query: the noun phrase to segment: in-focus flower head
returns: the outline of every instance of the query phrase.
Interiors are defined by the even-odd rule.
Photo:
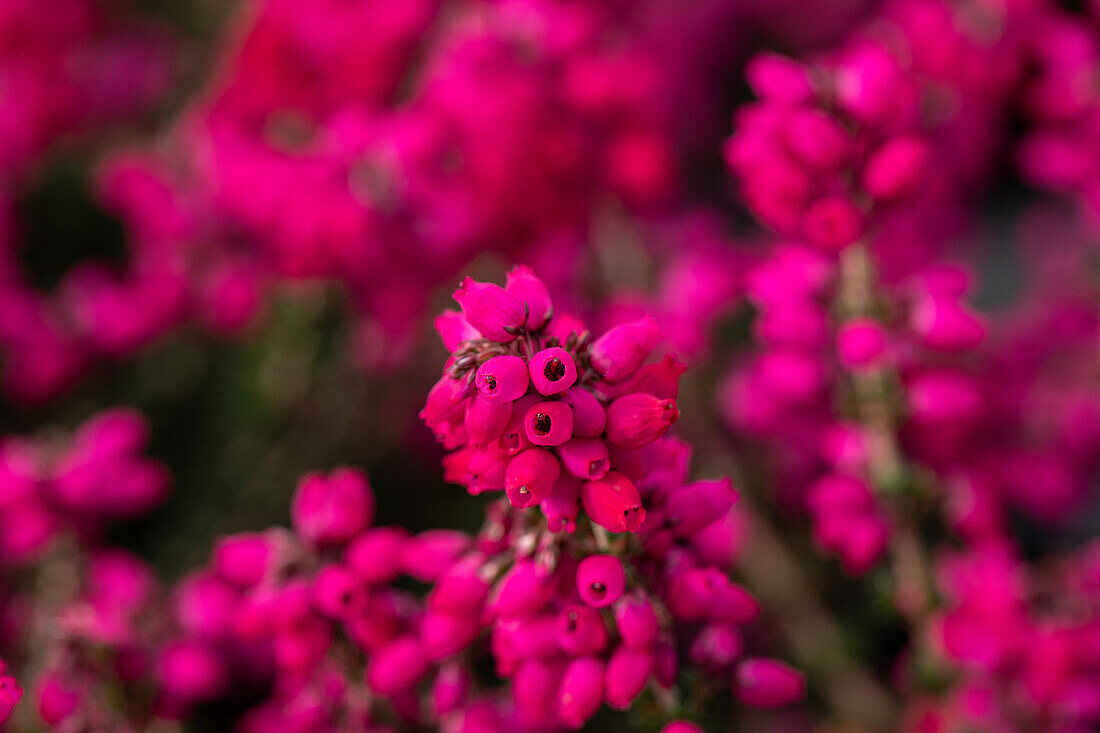
[[[464,485],[471,493],[504,490],[513,506],[523,508],[539,505],[556,527],[574,526],[579,506],[583,506],[590,519],[611,532],[638,531],[647,515],[634,480],[619,466],[618,454],[644,449],[660,439],[680,417],[675,397],[683,367],[671,357],[644,365],[662,338],[656,323],[650,316],[617,325],[596,339],[576,318],[556,314],[545,286],[529,268],[520,266],[509,272],[505,287],[465,278],[454,296],[462,312],[447,311],[435,322],[444,344],[453,350],[442,377],[430,392],[421,417],[450,452],[445,461],[448,479]]]

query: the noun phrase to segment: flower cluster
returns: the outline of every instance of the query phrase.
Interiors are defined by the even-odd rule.
[[[680,416],[675,399],[683,366],[672,355],[652,364],[643,364],[662,338],[655,321],[649,317],[621,324],[594,339],[577,318],[555,312],[545,286],[527,267],[513,268],[504,287],[466,278],[453,296],[463,310],[445,312],[435,324],[446,347],[453,351],[442,376],[431,391],[421,417],[451,452],[444,461],[448,479],[466,486],[472,494],[503,489],[514,508],[541,507],[552,531],[574,531],[580,504],[591,521],[610,532],[639,531],[647,517],[638,488],[629,475],[628,465],[639,462],[639,452],[662,437]]]
[[[107,521],[133,517],[147,512],[163,500],[169,487],[169,475],[160,463],[141,454],[149,440],[147,423],[138,412],[119,408],[102,412],[86,421],[68,439],[48,434],[33,437],[9,436],[0,439],[0,566],[17,566],[35,560],[62,531],[69,529],[94,542]]]

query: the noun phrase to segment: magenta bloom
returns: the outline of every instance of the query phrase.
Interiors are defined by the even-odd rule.
[[[542,446],[558,446],[569,441],[573,434],[574,423],[572,410],[567,403],[560,401],[553,402],[541,402],[531,406],[526,413],[524,422],[527,438],[533,445]]]
[[[641,498],[635,485],[623,474],[613,471],[607,473],[602,479],[587,481],[582,484],[581,499],[585,511],[592,520],[611,532],[638,531],[645,519],[645,510],[641,504]]]
[[[520,299],[500,286],[490,283],[480,283],[467,276],[452,296],[458,302],[469,323],[488,339],[505,343],[515,339],[517,330],[524,325],[526,318],[523,303]]]
[[[608,555],[591,555],[581,561],[577,569],[577,590],[582,600],[592,607],[601,608],[611,605],[622,595],[625,585],[625,576],[622,563],[618,558]]]
[[[352,468],[336,468],[328,475],[317,473],[309,474],[301,479],[291,504],[291,518],[296,531],[311,542],[322,545],[337,545],[346,543],[356,534],[370,525],[374,521],[375,501],[367,477],[363,472]]]
[[[737,667],[734,677],[734,689],[739,699],[750,706],[763,708],[778,707],[796,702],[804,698],[806,681],[804,674],[775,659],[757,658],[749,658],[742,661]]]
[[[680,413],[673,399],[661,399],[648,394],[636,393],[618,397],[607,409],[607,439],[611,444],[625,448],[639,448],[651,443],[663,435],[679,419]]]
[[[475,383],[479,395],[486,401],[510,402],[524,395],[528,388],[529,380],[527,364],[519,356],[502,355],[491,358],[478,368]]]
[[[558,347],[551,347],[540,351],[531,358],[529,365],[531,383],[540,394],[547,395],[554,395],[563,392],[573,386],[577,380],[577,373],[576,366],[572,357],[567,351]]]

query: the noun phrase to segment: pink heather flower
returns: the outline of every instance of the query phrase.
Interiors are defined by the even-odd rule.
[[[754,56],[746,66],[745,76],[754,93],[761,97],[792,103],[808,101],[813,95],[809,74],[806,68],[793,59],[773,53],[761,53]]]
[[[682,486],[670,493],[667,502],[666,520],[676,533],[685,537],[691,537],[713,522],[725,516],[730,510],[739,497],[730,480],[726,479],[696,482]]]
[[[360,579],[369,584],[379,584],[386,583],[396,578],[403,571],[403,560],[406,543],[409,538],[408,532],[401,527],[374,527],[364,531],[351,540],[345,551],[344,560],[349,570]]]
[[[599,654],[607,647],[609,637],[606,624],[598,611],[591,607],[574,604],[565,607],[557,615],[556,636],[558,644],[564,652],[572,656],[585,656]]]
[[[529,385],[528,366],[521,357],[508,355],[502,355],[491,358],[478,368],[475,383],[478,393],[483,400],[494,402],[511,402],[526,394]]]
[[[663,399],[676,399],[679,391],[679,379],[686,371],[687,367],[673,355],[666,355],[658,362],[642,366],[631,376],[616,384],[615,396],[624,395],[635,393],[644,393]]]
[[[986,327],[983,321],[975,314],[971,312],[954,297],[929,295],[918,299],[910,313],[910,326],[925,346],[939,351],[952,352],[965,351],[978,345],[985,337]]]
[[[557,458],[548,450],[540,448],[530,448],[512,458],[507,465],[505,480],[505,492],[514,507],[521,508],[535,505],[549,497],[561,473],[561,465]]]
[[[435,319],[434,324],[435,329],[448,352],[455,352],[466,341],[479,338],[481,335],[479,331],[471,325],[463,313],[449,309],[444,311]]]
[[[368,663],[367,674],[367,683],[370,689],[382,695],[393,696],[410,690],[424,677],[428,670],[428,662],[419,641],[414,638],[404,637],[395,640],[376,651]]]
[[[38,678],[34,692],[36,700],[38,714],[48,725],[57,726],[75,712],[80,705],[85,692],[70,683],[60,674],[47,671]],[[18,702],[22,695],[21,689],[11,707]],[[10,699],[10,694],[5,698]]]
[[[221,577],[230,582],[246,588],[254,586],[264,578],[272,562],[276,549],[272,540],[267,535],[256,533],[243,533],[221,538],[216,542],[213,552],[213,564],[216,571]]]
[[[211,699],[221,693],[229,682],[228,674],[219,656],[211,649],[205,645],[197,642],[177,642],[167,647],[161,654],[157,664],[157,678],[162,688],[172,696],[188,703]]]
[[[502,436],[512,416],[513,407],[511,402],[497,401],[490,401],[479,396],[467,400],[464,423],[470,441],[476,448],[485,448],[494,443]]]
[[[851,370],[874,368],[880,365],[887,346],[886,335],[881,324],[871,318],[856,318],[845,323],[838,329],[836,338],[838,356],[842,365]]]
[[[628,646],[639,649],[648,650],[656,643],[660,629],[658,619],[652,603],[649,599],[637,594],[628,594],[619,600],[614,607],[614,615],[617,628],[623,643]]]
[[[569,728],[578,729],[594,715],[604,699],[604,664],[596,658],[582,657],[573,660],[568,664],[563,674],[558,694],[558,712],[561,722]]]
[[[702,728],[690,722],[681,720],[671,722],[661,729],[660,733],[705,733]]]
[[[534,273],[532,269],[526,266],[518,265],[508,272],[506,279],[505,290],[516,297],[526,307],[527,317],[526,325],[529,329],[537,330],[543,327],[550,318],[553,312],[553,306],[546,286]]]
[[[748,658],[739,663],[734,674],[734,689],[738,699],[751,706],[764,708],[777,707],[800,701],[805,695],[805,678],[804,674],[775,659],[755,658]]]
[[[576,581],[578,594],[585,603],[596,608],[602,608],[612,604],[621,597],[625,586],[625,575],[621,561],[612,555],[590,555],[581,561],[577,569]]]
[[[652,661],[652,657],[650,653],[624,646],[619,646],[612,653],[605,667],[605,691],[608,705],[615,709],[622,710],[628,709],[635,699],[643,690],[650,676]]]
[[[5,668],[4,663],[0,660],[0,725],[9,718],[13,710],[23,696],[23,691],[16,680],[11,676],[5,673]]]
[[[588,480],[597,480],[603,478],[610,465],[608,448],[606,443],[598,438],[575,438],[559,446],[559,455],[564,466],[569,473],[578,478]]]
[[[472,542],[471,537],[462,531],[440,529],[422,532],[406,540],[401,547],[401,566],[405,573],[418,580],[425,582],[433,582],[460,556],[470,549]]]
[[[607,441],[613,445],[624,448],[640,448],[658,439],[679,419],[680,413],[673,399],[661,399],[648,394],[636,393],[618,397],[607,408]]]
[[[437,673],[432,685],[431,697],[433,714],[437,717],[442,717],[458,709],[467,696],[470,686],[470,675],[466,668],[458,663],[448,663],[443,665]]]
[[[480,283],[467,276],[453,294],[468,322],[484,336],[494,341],[505,343],[512,341],[526,320],[523,302],[514,294],[497,285],[490,283]]]
[[[865,223],[863,215],[850,200],[837,196],[828,196],[815,201],[807,207],[802,224],[804,234],[809,241],[829,251],[838,251],[856,242],[862,235]]]
[[[375,501],[367,477],[363,472],[352,468],[336,468],[327,476],[320,473],[309,474],[300,480],[291,505],[291,517],[294,528],[307,541],[321,545],[344,545],[356,534],[369,526],[374,521]]]
[[[551,347],[538,352],[530,359],[529,368],[531,384],[541,395],[554,395],[566,391],[577,382],[577,370],[572,356],[562,348],[556,347]]]
[[[863,171],[862,178],[862,186],[871,196],[883,201],[892,200],[908,194],[917,187],[929,164],[932,153],[929,144],[919,137],[904,137],[891,139],[872,154]]]
[[[525,431],[528,439],[534,446],[559,446],[569,441],[573,434],[573,415],[572,410],[567,403],[560,401],[537,403],[528,408],[524,420]]]
[[[574,426],[573,432],[575,436],[588,438],[600,436],[604,432],[606,425],[606,411],[599,399],[587,389],[579,387],[573,387],[564,393],[564,399],[573,408]]]
[[[538,658],[522,661],[512,678],[512,690],[515,706],[521,720],[534,724],[540,724],[553,719],[556,713],[556,693],[562,677],[560,666]]]
[[[529,560],[516,561],[510,571],[505,575],[494,589],[490,602],[493,611],[500,617],[509,617],[524,616],[539,610],[547,599],[549,591],[543,573]]]
[[[651,316],[642,319],[612,328],[593,343],[590,356],[593,369],[611,382],[618,382],[633,373],[643,362],[662,337],[656,322]]]
[[[693,663],[706,669],[719,670],[728,668],[741,654],[744,648],[744,644],[741,636],[734,626],[722,624],[711,624],[704,628],[693,641],[689,652],[689,656]]]
[[[581,480],[571,475],[562,475],[555,484],[549,496],[540,503],[540,509],[546,517],[548,529],[553,532],[574,532],[576,528],[576,520],[580,507],[580,498]]]
[[[602,479],[586,481],[581,486],[581,502],[586,513],[593,521],[611,532],[635,532],[641,527],[646,515],[637,488],[625,475],[615,471],[609,471]]]

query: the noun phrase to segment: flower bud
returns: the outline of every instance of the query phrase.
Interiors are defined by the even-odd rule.
[[[978,345],[985,336],[986,328],[982,320],[953,298],[929,296],[918,299],[910,315],[910,324],[913,330],[929,348],[947,352],[963,351]]]
[[[401,555],[401,562],[403,570],[412,577],[423,582],[434,582],[457,558],[468,550],[472,544],[471,537],[462,531],[439,529],[425,531],[407,540],[403,545]]]
[[[625,586],[625,575],[622,563],[616,556],[597,554],[584,558],[577,567],[576,581],[578,593],[585,603],[595,608],[601,608],[611,605],[621,596]]]
[[[402,556],[405,544],[409,536],[407,531],[399,527],[376,527],[367,530],[354,538],[347,547],[344,558],[349,570],[357,577],[369,584],[381,584],[388,583],[399,575],[402,569]]]
[[[506,275],[505,290],[514,296],[524,305],[527,315],[527,327],[532,330],[537,330],[543,327],[550,318],[553,310],[550,296],[544,282],[536,276],[531,268],[523,265],[517,265]]]
[[[635,485],[625,476],[619,472],[609,471],[601,480],[583,482],[581,489],[581,500],[585,511],[592,520],[611,532],[638,531],[645,519],[645,511],[641,504],[641,498]]]
[[[649,677],[652,664],[652,655],[648,652],[630,648],[624,645],[616,648],[609,658],[605,672],[605,686],[607,701],[612,708],[619,710],[626,710],[643,689]]]
[[[574,422],[574,435],[581,437],[597,437],[603,434],[606,424],[606,411],[604,406],[593,393],[582,387],[573,387],[564,394],[565,401],[569,403],[573,410]]]
[[[443,716],[459,708],[466,699],[470,685],[469,673],[463,664],[452,662],[443,665],[439,670],[433,683],[431,694],[433,714],[437,717]]]
[[[593,369],[611,382],[618,382],[631,375],[641,365],[652,350],[661,339],[661,334],[656,322],[652,317],[648,316],[639,320],[615,326],[594,342],[590,351],[590,358]]]
[[[638,649],[650,649],[657,640],[659,631],[659,621],[652,604],[644,595],[634,594],[622,598],[614,609],[617,630],[622,641],[625,645]]]
[[[455,379],[446,374],[433,385],[428,394],[424,407],[418,415],[431,429],[435,430],[435,426],[447,422],[455,422],[461,420],[465,413],[465,406],[464,401],[470,393],[469,385],[462,379]]]
[[[561,722],[569,728],[578,729],[596,713],[603,701],[604,693],[604,664],[593,657],[581,657],[570,662],[564,672],[558,694],[558,714]]]
[[[533,657],[520,663],[512,679],[512,689],[515,706],[521,720],[533,725],[544,724],[553,720],[556,710],[556,695],[561,678],[561,667],[551,662]]]
[[[579,479],[571,475],[562,475],[555,484],[550,495],[540,503],[540,509],[546,518],[548,529],[552,532],[573,532],[576,528],[576,519],[579,509],[579,500],[581,483]]]
[[[209,700],[222,692],[229,683],[227,672],[219,656],[205,644],[195,641],[176,641],[163,649],[157,662],[157,678],[162,690],[176,698],[191,704],[197,701]]]
[[[478,368],[475,379],[475,386],[481,398],[490,402],[511,402],[524,395],[528,389],[529,381],[528,367],[522,358],[512,355],[501,355],[490,358]]]
[[[498,440],[502,435],[511,417],[513,407],[511,402],[491,402],[480,397],[476,397],[467,401],[467,406],[464,423],[471,443],[479,449],[483,449]]]
[[[412,637],[403,637],[391,642],[377,650],[370,659],[367,670],[367,683],[373,692],[390,696],[412,689],[428,671],[428,662],[419,641]]]
[[[725,516],[738,498],[729,478],[712,481],[699,481],[679,488],[670,493],[666,502],[667,521],[670,527],[681,537],[691,537],[718,518]]]
[[[539,570],[532,560],[522,559],[517,561],[497,584],[493,591],[490,604],[497,617],[507,618],[528,615],[540,610],[545,604],[552,592],[551,583]]]
[[[523,303],[515,295],[492,283],[480,283],[467,276],[453,295],[470,324],[489,340],[504,343],[514,340],[517,330],[523,326],[526,319]]]
[[[328,476],[317,473],[307,474],[299,483],[291,504],[291,520],[295,531],[307,541],[319,545],[337,545],[345,543],[373,522],[375,510],[375,500],[366,476],[361,470],[346,468],[335,468]]]
[[[804,234],[809,241],[829,251],[838,251],[852,244],[862,235],[865,223],[863,214],[848,200],[842,196],[831,195],[822,198],[814,202],[806,209],[802,225]]]
[[[263,579],[276,551],[273,544],[265,535],[257,533],[242,533],[218,539],[213,552],[213,562],[216,572],[223,578],[234,584],[247,588],[255,585]]]
[[[677,720],[671,722],[662,729],[659,733],[705,733],[702,728],[690,722],[681,720]]]
[[[642,366],[632,375],[617,385],[613,393],[617,396],[635,393],[643,393],[664,399],[675,399],[678,395],[678,386],[679,378],[685,373],[687,366],[672,355],[667,355],[658,362]]]
[[[539,393],[547,396],[561,393],[567,390],[575,384],[578,376],[575,363],[572,356],[565,350],[559,347],[551,347],[539,351],[530,359],[529,372],[531,383]]]
[[[669,639],[662,639],[655,646],[653,652],[653,675],[657,682],[664,688],[669,689],[675,684],[679,668],[679,664],[677,652],[673,642]]]
[[[562,401],[550,401],[538,403],[528,408],[524,422],[527,438],[532,444],[540,446],[557,446],[563,444],[571,438],[573,433],[573,413],[568,404]]]
[[[517,508],[523,508],[535,505],[547,498],[551,493],[561,474],[560,462],[550,451],[540,448],[530,448],[512,458],[507,467],[505,478],[505,491],[512,505]]]
[[[931,151],[928,142],[918,137],[903,137],[890,140],[872,153],[862,173],[862,186],[873,197],[881,201],[888,201],[910,193],[920,181],[928,167]]]
[[[838,330],[836,336],[837,353],[841,364],[848,369],[853,371],[862,369],[873,368],[880,364],[887,345],[886,335],[881,324],[872,318],[856,318],[845,323]]]
[[[582,656],[598,654],[606,647],[609,638],[607,628],[601,614],[592,607],[573,604],[562,609],[557,617],[556,636],[560,649],[570,656]]]
[[[480,571],[485,558],[479,553],[471,553],[457,561],[440,576],[427,599],[428,607],[435,610],[474,615],[479,613],[489,593],[489,583],[482,577]]]
[[[653,442],[664,434],[681,415],[673,399],[662,399],[643,393],[635,393],[618,397],[609,406],[607,412],[607,439],[611,444],[625,448],[639,448]]]
[[[714,624],[706,627],[698,634],[692,644],[689,653],[689,657],[694,664],[709,669],[720,669],[725,668],[732,664],[743,651],[744,646],[741,636],[735,628],[724,624]]]
[[[579,478],[589,480],[595,480],[603,478],[609,467],[609,455],[606,443],[598,438],[575,438],[559,446],[558,452],[564,466],[571,474]]]
[[[359,579],[344,566],[336,563],[329,563],[320,568],[313,580],[313,590],[316,607],[324,614],[332,618],[343,618],[351,608],[361,606],[366,599],[367,591]]]
[[[434,319],[434,326],[447,352],[452,353],[458,350],[465,341],[479,338],[481,334],[473,327],[462,313],[453,310],[447,309]]]
[[[777,660],[765,658],[748,658],[739,663],[734,676],[734,688],[738,698],[744,703],[753,707],[768,708],[786,705],[800,700],[805,694],[805,678],[804,674]]]
[[[810,74],[806,67],[794,59],[773,52],[763,52],[754,55],[745,66],[745,74],[748,84],[756,96],[766,99],[794,103],[808,102],[813,99],[813,89],[810,82]]]
[[[499,447],[506,455],[513,456],[533,446],[526,434],[525,420],[527,412],[531,406],[540,402],[539,396],[533,395],[526,395],[512,403],[512,415],[498,442]]]
[[[420,644],[425,657],[430,661],[437,661],[453,655],[463,650],[475,640],[481,628],[478,617],[474,615],[456,614],[432,609],[426,612],[420,619]]]

